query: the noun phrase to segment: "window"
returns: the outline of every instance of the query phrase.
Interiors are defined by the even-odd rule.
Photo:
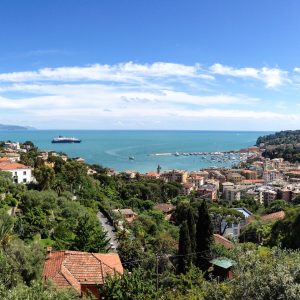
[[[26,171],[23,171],[23,175],[26,175]]]
[[[26,183],[27,181],[27,179],[25,177],[23,180],[23,183]]]
[[[17,176],[17,172],[14,172],[14,176]]]

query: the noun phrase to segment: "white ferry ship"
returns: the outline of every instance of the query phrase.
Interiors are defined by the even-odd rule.
[[[81,143],[81,140],[73,137],[66,137],[61,136],[54,138],[52,141],[52,143]]]

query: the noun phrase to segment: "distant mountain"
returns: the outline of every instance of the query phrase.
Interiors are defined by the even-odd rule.
[[[0,124],[0,131],[7,130],[26,130],[35,129],[32,127],[28,127],[30,126],[25,127],[25,126],[14,125],[10,125]]]

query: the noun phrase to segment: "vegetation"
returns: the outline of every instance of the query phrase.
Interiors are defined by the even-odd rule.
[[[237,248],[229,255],[235,260],[234,273],[235,275],[233,280],[218,281],[212,278],[210,281],[205,280],[204,275],[198,268],[192,267],[184,274],[177,275],[167,272],[161,274],[157,274],[150,270],[136,269],[130,274],[126,273],[122,278],[111,278],[101,290],[105,299],[117,300],[120,299],[154,299],[169,300],[178,299],[217,300],[256,299],[260,300],[273,299],[299,299],[300,285],[299,281],[300,263],[300,256],[299,252],[288,251],[276,249],[271,250],[266,248],[257,248],[250,246],[251,247]]]
[[[282,131],[274,133],[269,135],[261,136],[257,139],[256,144],[258,146],[262,143],[266,145],[273,145],[290,144],[294,145],[298,143],[300,143],[300,130],[285,130],[287,131]]]
[[[257,139],[256,145],[264,144],[267,149],[264,151],[263,156],[271,159],[276,158],[282,158],[287,161],[294,162],[300,162],[300,146],[299,148],[300,140],[300,130],[296,130],[292,131],[288,130],[286,131],[281,131],[270,135],[262,136]],[[267,147],[271,145],[273,147]]]
[[[0,172],[0,267],[2,271],[0,275],[0,297],[6,299],[78,299],[78,295],[70,291],[57,290],[52,284],[46,285],[41,281],[41,272],[44,259],[46,246],[51,246],[55,249],[65,249],[95,252],[109,252],[109,241],[101,226],[96,214],[100,210],[114,223],[119,244],[118,252],[125,269],[125,276],[108,279],[105,285],[100,288],[105,299],[280,299],[296,299],[299,291],[300,240],[298,235],[300,228],[300,212],[297,198],[292,204],[279,199],[265,206],[243,196],[241,201],[231,203],[203,201],[194,194],[187,196],[181,196],[181,186],[176,183],[166,183],[161,180],[143,178],[140,174],[134,179],[124,173],[117,176],[108,176],[107,169],[97,165],[89,165],[69,159],[65,160],[59,155],[51,155],[46,162],[38,158],[39,150],[30,142],[24,143],[29,150],[21,156],[22,162],[34,166],[34,176],[38,181],[27,186],[13,183],[8,173]],[[256,214],[253,221],[246,226],[235,249],[230,251],[221,246],[215,245],[213,239],[214,229],[223,234],[227,228],[221,224],[233,224],[242,221],[244,216],[233,207],[245,207]],[[213,275],[210,259],[223,256],[234,260],[234,280],[218,281]],[[165,214],[153,208],[155,204],[168,202],[177,205],[170,221],[166,220]],[[276,222],[261,222],[260,214],[276,212],[281,210],[286,211],[286,218]],[[130,208],[139,216],[130,223],[112,212],[117,208]],[[15,212],[12,218],[8,213],[13,208]],[[96,172],[88,173],[89,168]]]

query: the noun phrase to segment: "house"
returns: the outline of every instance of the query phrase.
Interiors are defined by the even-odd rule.
[[[232,260],[227,258],[219,257],[221,258],[216,258],[210,261],[210,262],[212,266],[212,273],[213,277],[219,278],[220,280],[231,279],[233,278],[233,275],[232,268],[235,264],[236,263]]]
[[[200,197],[204,199],[212,200],[213,201],[217,201],[218,197],[218,195],[217,188],[213,185],[205,185],[198,189],[197,194]]]
[[[245,180],[245,177],[238,173],[229,173],[227,176],[227,181],[232,182],[235,184],[236,184],[240,183],[244,178]]]
[[[236,201],[240,201],[241,197],[241,188],[237,186],[233,187],[228,187],[224,190],[223,195],[224,198],[231,203],[232,202]]]
[[[196,174],[190,174],[188,178],[187,179],[187,183],[194,185],[196,188],[200,188],[203,184],[204,186],[204,177]]]
[[[230,182],[226,182],[228,181],[224,182],[221,184],[221,191],[224,193],[226,189],[230,187],[234,187],[234,183]]]
[[[80,163],[84,163],[85,161],[85,159],[80,157],[75,157],[73,160]]]
[[[285,212],[283,211],[279,211],[277,212],[261,216],[261,220],[264,222],[273,222],[283,219],[285,216]]]
[[[121,215],[128,223],[131,223],[136,219],[137,215],[138,214],[134,213],[131,209],[125,208],[127,209],[115,209],[112,211],[116,214],[117,214]]]
[[[247,179],[245,180],[256,180],[257,178],[257,172],[254,170],[250,170],[246,169],[242,171],[242,175]]]
[[[160,177],[159,173],[155,172],[154,172],[150,171],[152,172],[147,172],[144,176],[145,178],[150,179],[158,179]]]
[[[230,250],[228,249],[232,249],[234,248],[234,244],[229,240],[222,236],[218,234],[213,234],[215,244],[220,245],[221,245],[227,249]]]
[[[12,174],[13,181],[16,183],[29,183],[33,181],[32,170],[32,168],[19,163],[12,162],[9,160],[4,160],[4,158],[2,158],[2,163],[0,160],[0,171],[4,171],[9,172]]]
[[[264,223],[275,222],[284,218],[286,214],[285,213],[284,211],[280,211],[278,212],[272,213],[264,215],[260,217],[254,217],[253,215],[246,220],[246,223],[249,224],[256,220],[260,220]]]
[[[123,268],[119,257],[117,253],[108,253],[104,254],[100,253],[91,253],[76,251],[68,251],[64,250],[60,251],[52,251],[51,247],[49,247],[44,266],[43,273],[43,278],[45,281],[50,280],[54,282],[59,288],[73,288],[82,296],[88,292],[93,294],[98,299],[100,299],[99,285],[103,285],[106,277],[110,276],[123,275]]]
[[[172,214],[175,210],[176,208],[177,207],[172,204],[166,203],[162,203],[155,205],[153,208],[162,212],[165,216],[166,221],[167,220],[170,220]]]
[[[166,171],[160,175],[160,178],[164,179],[167,182],[173,182],[182,183],[186,183],[187,181],[188,172],[187,171],[179,170],[168,170],[170,171]]]
[[[182,193],[187,196],[188,195],[190,195],[192,191],[196,190],[196,188],[193,184],[189,183],[186,183],[182,185]]]
[[[0,156],[8,158],[13,162],[19,162],[20,160],[20,153],[12,152],[3,152],[5,153],[1,153]]]
[[[21,149],[20,146],[19,142],[5,142],[3,146],[4,149],[9,149],[17,151]]]
[[[87,175],[91,175],[90,176],[97,174],[97,171],[94,170],[90,168],[88,168],[87,171]]]
[[[220,187],[220,183],[219,180],[213,179],[207,179],[206,181],[206,185],[214,186],[217,190],[218,191]]]
[[[223,233],[223,236],[227,237],[231,237],[232,239],[237,240],[240,235],[242,228],[246,225],[247,221],[247,219],[251,217],[252,215],[252,213],[248,210],[245,208],[232,208],[235,210],[243,214],[244,215],[244,219],[240,219],[239,222],[234,224],[235,223],[230,224],[228,223],[224,220],[221,225],[221,229]]]

